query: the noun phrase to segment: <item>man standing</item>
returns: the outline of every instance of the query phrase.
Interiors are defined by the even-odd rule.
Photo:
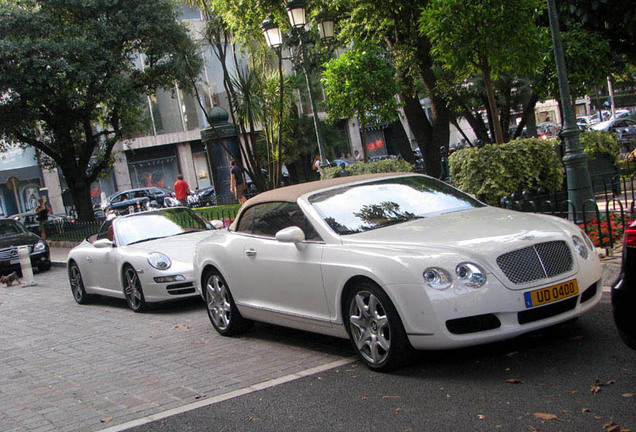
[[[187,197],[190,193],[189,185],[183,179],[183,174],[177,174],[177,180],[174,184],[175,198],[179,201],[182,206],[187,206]]]
[[[236,165],[236,163],[233,159],[231,162],[230,189],[230,191],[233,193],[240,204],[244,203],[246,200],[244,193],[246,187],[246,183],[245,176],[243,171],[240,167]]]
[[[35,210],[35,214],[37,218],[41,234],[41,239],[46,239],[45,225],[48,220],[49,215],[52,211],[49,205],[45,201],[45,197],[40,197],[38,200],[38,206]]]

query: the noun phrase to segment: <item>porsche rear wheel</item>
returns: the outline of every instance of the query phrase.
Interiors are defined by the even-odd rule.
[[[77,264],[73,260],[69,265],[68,273],[69,279],[70,284],[73,296],[75,300],[78,304],[85,304],[89,302],[90,296],[86,293],[81,274],[80,270]]]
[[[240,314],[236,306],[226,282],[222,275],[217,271],[213,270],[208,273],[205,278],[205,298],[208,315],[212,324],[218,333],[224,336],[230,336],[242,333],[246,331],[253,325],[253,321],[243,318]]]
[[[146,311],[148,307],[144,297],[142,287],[136,271],[129,265],[124,268],[124,294],[129,308],[135,312],[142,312]]]
[[[371,282],[361,282],[347,295],[345,320],[352,344],[354,349],[365,364],[371,369],[381,371],[388,371],[408,364],[413,356],[413,349],[408,340],[397,311],[387,295],[376,285]]]

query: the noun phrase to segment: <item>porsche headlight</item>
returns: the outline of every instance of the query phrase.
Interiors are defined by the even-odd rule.
[[[485,272],[481,268],[475,264],[466,262],[467,263],[461,263],[456,267],[455,272],[460,282],[468,287],[473,288],[480,288],[486,283],[487,279]]]
[[[171,262],[169,258],[165,255],[161,253],[154,252],[149,255],[148,259],[148,263],[154,268],[161,270],[166,270],[170,268]]]
[[[444,270],[440,268],[435,267],[431,267],[424,270],[423,276],[427,285],[434,289],[439,290],[443,290],[448,288],[451,284],[451,276]]]
[[[580,237],[576,236],[572,236],[572,239],[575,249],[579,255],[585,259],[589,258],[588,257],[588,250],[584,242]]]
[[[46,248],[46,244],[44,241],[40,240],[33,246],[33,252],[40,252],[45,250]]]

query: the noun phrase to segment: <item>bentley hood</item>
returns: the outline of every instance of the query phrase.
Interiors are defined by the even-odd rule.
[[[374,244],[380,246],[416,249],[456,250],[471,255],[497,255],[507,251],[528,246],[536,243],[553,240],[565,240],[570,242],[565,230],[569,226],[575,227],[567,222],[553,218],[535,214],[515,212],[491,207],[478,208],[409,221],[361,233],[341,237],[343,244]]]

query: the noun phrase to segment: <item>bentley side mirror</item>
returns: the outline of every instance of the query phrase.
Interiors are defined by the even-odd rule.
[[[221,229],[225,226],[224,225],[223,221],[219,220],[212,220],[211,219],[210,224],[213,229]]]

